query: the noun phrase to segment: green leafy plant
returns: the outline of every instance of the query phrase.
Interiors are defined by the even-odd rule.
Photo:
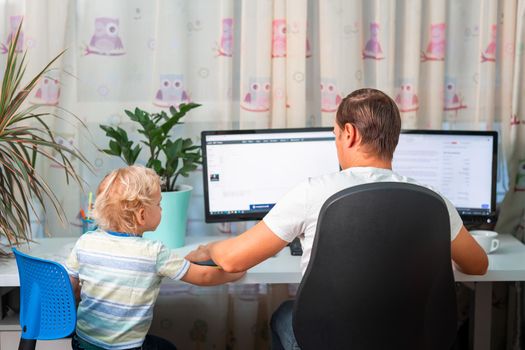
[[[149,157],[146,166],[153,169],[161,178],[162,191],[174,191],[176,187],[176,182],[179,176],[187,177],[191,171],[195,170],[201,162],[201,155],[200,146],[194,144],[190,138],[179,138],[172,140],[170,133],[173,127],[183,123],[179,121],[191,110],[201,105],[193,103],[179,105],[178,109],[170,106],[169,115],[164,111],[157,113],[150,113],[137,108],[133,111],[124,110],[131,121],[138,123],[141,128],[137,130],[146,139],[141,141],[149,151]],[[126,131],[122,128],[105,125],[99,125],[110,139],[109,148],[102,151],[108,154],[119,157],[128,165],[134,164],[142,151],[142,147],[129,139]]]
[[[52,66],[65,52],[60,53],[47,64],[40,72],[30,79],[26,85],[22,85],[26,68],[26,52],[18,55],[15,51],[22,24],[9,44],[6,63],[0,95],[0,238],[4,237],[12,246],[30,240],[30,212],[35,212],[34,202],[39,202],[45,211],[44,201],[47,197],[62,222],[66,222],[65,213],[56,195],[35,166],[37,157],[43,157],[64,171],[67,183],[72,179],[82,187],[83,182],[73,165],[72,161],[76,159],[93,170],[91,165],[83,155],[75,149],[68,148],[56,141],[54,133],[49,126],[49,122],[55,119],[63,120],[73,116],[77,122],[83,123],[72,114],[60,115],[54,114],[48,106],[38,105],[26,106],[25,102],[38,81],[50,71]]]

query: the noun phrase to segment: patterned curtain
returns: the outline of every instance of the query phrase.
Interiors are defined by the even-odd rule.
[[[19,50],[28,50],[30,75],[63,49],[67,50],[58,67],[39,83],[29,102],[46,104],[57,113],[72,112],[87,125],[89,132],[69,123],[59,123],[53,126],[61,143],[82,149],[96,167],[95,175],[84,170],[88,190],[94,191],[99,181],[109,171],[124,164],[99,152],[108,142],[98,124],[117,125],[127,130],[134,139],[139,137],[134,125],[128,122],[124,110],[137,107],[154,112],[182,102],[194,101],[203,105],[190,113],[175,134],[192,136],[197,143],[200,131],[209,129],[332,126],[338,103],[350,92],[361,87],[374,87],[386,91],[399,104],[404,128],[498,130],[500,134],[499,195],[503,199],[497,230],[525,240],[525,130],[524,92],[525,0],[218,0],[0,0],[0,68],[5,62],[5,49],[14,31],[23,19],[23,32]],[[192,287],[164,290],[161,294],[161,303],[170,295],[179,301],[176,308],[161,308],[164,313],[155,320],[154,330],[169,335],[177,328],[177,342],[196,349],[221,348],[265,348],[268,337],[266,322],[274,307],[294,292],[286,286],[200,289]],[[87,194],[67,185],[58,171],[42,162],[41,166],[66,209],[69,221],[63,226],[51,212],[46,215],[45,229],[55,236],[80,235],[79,207],[87,202]],[[203,221],[202,175],[198,169],[185,182],[194,187],[189,215],[188,234],[193,235],[215,232],[234,233],[244,230],[245,224],[206,225]],[[494,337],[498,348],[519,346],[521,310],[515,315],[509,312],[509,342],[503,345],[507,336]],[[198,317],[190,318],[186,301],[200,303]],[[521,305],[521,284],[511,288],[513,298]]]

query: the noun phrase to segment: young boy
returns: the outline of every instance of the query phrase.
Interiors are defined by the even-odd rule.
[[[78,305],[76,333],[72,341],[73,349],[85,350],[98,349],[160,349],[176,349],[168,341],[147,334],[152,320],[153,307],[158,295],[162,278],[167,277],[198,285],[216,285],[237,280],[245,273],[227,273],[217,268],[195,265],[173,253],[160,242],[142,239],[143,232],[156,230],[161,218],[161,206],[160,178],[153,170],[139,166],[131,166],[113,171],[103,179],[98,188],[93,215],[100,229],[80,236],[66,263]]]

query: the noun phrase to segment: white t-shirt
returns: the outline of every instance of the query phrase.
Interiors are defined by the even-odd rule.
[[[313,243],[319,214],[322,206],[330,196],[344,189],[365,183],[386,182],[401,182],[419,185],[416,180],[402,176],[388,169],[368,167],[352,167],[339,172],[308,179],[297,186],[280,199],[263,220],[268,227],[279,237],[288,242],[299,236],[302,244],[303,252],[301,260],[301,269],[304,274],[310,258]],[[440,194],[446,204],[449,213],[451,230],[451,241],[455,238],[464,224],[452,203]],[[437,193],[434,189],[424,186],[432,190]]]

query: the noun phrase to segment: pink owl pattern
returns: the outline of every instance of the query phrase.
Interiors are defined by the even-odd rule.
[[[446,23],[435,23],[431,25],[429,42],[427,46],[426,51],[421,52],[421,62],[432,61],[444,61],[445,57],[446,43]]]
[[[517,116],[517,114],[513,114],[511,117],[510,122],[511,127],[514,126],[519,126],[521,123],[520,119]]]
[[[305,58],[310,58],[312,55],[311,43],[307,31],[306,35],[305,44]],[[307,28],[307,23],[306,26]]]
[[[310,41],[308,37],[306,37],[306,46],[305,53],[306,51],[305,56],[306,58],[310,58],[312,55],[311,46]]]
[[[283,19],[275,19],[273,21],[272,44],[272,57],[276,58],[281,57],[286,57],[286,21]]]
[[[363,59],[367,59],[380,60],[384,59],[384,55],[379,40],[379,31],[380,27],[379,23],[375,22],[370,22],[370,37],[366,43],[365,47],[362,53]]]
[[[322,78],[320,87],[321,93],[321,111],[329,113],[329,112],[333,112],[337,111],[337,109],[342,100],[342,98],[339,93],[334,79],[330,79]]]
[[[0,44],[0,53],[5,54],[8,52],[10,43],[14,40],[18,29],[24,17],[20,15],[19,15],[9,17],[10,21],[9,30],[10,30],[5,44],[3,43]],[[21,29],[19,36],[16,47],[15,48],[15,52],[19,53],[23,51],[24,38],[24,34]]]
[[[468,107],[463,103],[463,99],[456,87],[456,84],[450,80],[446,82],[445,86],[444,103],[444,108],[443,106],[444,111],[452,111],[456,112],[462,109],[466,109]]]
[[[99,17],[95,19],[95,31],[91,38],[91,39],[84,51],[84,55],[95,54],[99,55],[116,56],[125,54],[123,44],[119,32],[119,18]]]
[[[55,142],[73,151],[75,150],[74,144],[75,142],[75,138],[74,134],[70,133],[55,133]],[[50,164],[50,168],[64,168],[59,164],[63,164],[64,161],[58,152],[52,152],[53,158],[58,162]],[[71,161],[71,155],[67,151],[62,153]]]
[[[497,26],[498,25],[494,24],[491,27],[491,36],[490,41],[486,48],[481,54],[481,62],[495,62],[496,60],[496,53],[497,31]]]
[[[59,80],[48,77],[43,77],[38,83],[36,87],[36,92],[33,97],[29,102],[33,104],[37,104],[48,105],[53,106],[58,104],[60,95],[60,89]]]
[[[177,109],[181,103],[188,103],[191,101],[188,93],[184,87],[184,76],[180,74],[161,74],[159,78],[160,82],[160,86],[156,93],[155,98],[153,103],[160,107],[168,107],[173,106]]]
[[[217,52],[217,56],[232,57],[233,53],[233,18],[223,18],[222,21],[222,28],[220,42],[218,46]]]
[[[419,102],[418,97],[412,84],[408,83],[402,83],[400,87],[399,91],[395,98],[395,102],[396,102],[399,108],[400,112],[411,112],[419,110]]]
[[[241,108],[247,111],[256,112],[264,112],[269,111],[270,107],[270,89],[271,91],[270,79],[266,77],[266,78],[250,78],[249,90],[244,96],[243,100],[241,104]]]

